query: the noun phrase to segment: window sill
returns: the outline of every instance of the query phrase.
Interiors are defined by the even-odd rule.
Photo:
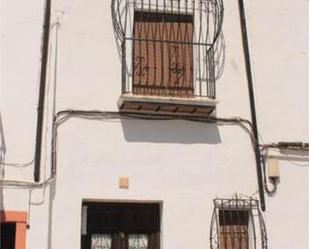
[[[156,96],[140,95],[126,94],[122,94],[118,101],[118,106],[121,112],[141,113],[160,114],[168,115],[170,114],[184,116],[208,116],[214,113],[215,108],[218,101],[205,97],[192,97],[184,98],[176,97]]]

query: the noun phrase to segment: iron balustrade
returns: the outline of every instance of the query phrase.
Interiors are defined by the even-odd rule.
[[[223,20],[223,4],[221,0],[112,0],[112,15],[115,35],[122,61],[122,93],[132,93],[138,95],[149,95],[179,97],[207,97],[212,99],[216,98],[215,83],[215,63],[216,43],[220,34]]]

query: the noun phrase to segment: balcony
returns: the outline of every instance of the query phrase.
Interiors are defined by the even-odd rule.
[[[220,0],[211,2],[207,1],[178,1],[138,0],[129,2],[117,0],[112,2],[112,12],[114,28],[122,61],[122,93],[117,104],[121,112],[148,113],[183,115],[200,115],[207,116],[213,114],[216,108],[215,73],[214,46],[221,30],[223,11],[223,6]]]

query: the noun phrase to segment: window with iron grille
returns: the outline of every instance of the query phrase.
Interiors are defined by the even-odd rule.
[[[82,209],[82,226],[81,249],[160,249],[160,208],[159,204],[151,203],[102,203],[84,202]]]
[[[221,0],[112,0],[112,13],[114,28],[118,46],[122,57],[122,93],[127,94],[178,97],[186,98],[201,97],[215,98],[215,76],[214,47],[221,30],[223,15],[223,4]]]
[[[215,199],[214,202],[215,207],[214,210],[211,223],[211,233],[210,235],[211,249],[267,249],[267,238],[265,224],[258,206],[258,201],[254,199],[241,199],[237,197],[232,199]]]
[[[134,16],[134,30],[133,35],[134,39],[133,48],[133,94],[154,95],[189,96],[193,96],[193,48],[192,44],[193,38],[193,16],[184,14],[169,14],[145,12],[135,11]]]

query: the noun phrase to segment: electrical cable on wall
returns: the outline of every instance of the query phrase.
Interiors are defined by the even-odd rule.
[[[277,143],[273,143],[261,145],[261,155],[263,174],[263,178],[264,186],[265,190],[269,196],[273,196],[276,193],[278,184],[279,184],[279,178],[275,177],[271,177],[267,176],[266,169],[267,165],[267,161],[276,156],[273,156],[269,155],[269,151],[272,150],[279,150],[280,152],[281,153],[286,152],[284,153],[290,154],[295,152],[299,152],[303,156],[309,156],[309,143],[299,142],[279,142]],[[272,184],[272,188],[269,188],[268,183]],[[297,165],[300,166],[306,166],[304,165]],[[269,179],[267,182],[267,178]]]
[[[19,163],[13,162],[15,163],[9,162],[3,162],[1,163],[5,166],[18,167],[27,167],[33,165],[35,159],[34,158],[30,161],[25,163]]]
[[[229,124],[236,124],[240,126],[245,132],[249,134],[251,141],[253,137],[250,131],[251,129],[249,121],[239,117],[225,118],[206,117],[202,117],[194,116],[190,117],[174,115],[158,115],[129,113],[111,112],[107,112],[92,110],[93,111],[75,110],[66,110],[58,112],[54,119],[54,125],[52,139],[52,172],[50,177],[44,181],[40,183],[29,182],[25,181],[11,180],[7,180],[3,181],[4,186],[9,187],[38,188],[40,188],[52,182],[56,173],[56,152],[57,130],[59,126],[72,117],[77,117],[86,119],[105,120],[118,119],[122,118],[129,119],[156,120],[160,121],[177,120],[184,120],[194,122],[212,123]]]
[[[127,113],[92,110],[87,111],[83,110],[71,110],[67,110],[59,111],[54,118],[54,125],[52,139],[52,173],[50,177],[44,181],[40,183],[27,182],[23,181],[9,180],[2,181],[5,186],[14,186],[34,188],[39,188],[43,186],[52,182],[56,174],[56,159],[57,133],[58,127],[72,117],[86,119],[95,120],[99,120],[128,119],[153,120],[162,121],[179,120],[183,120],[192,122],[213,123],[221,124],[238,125],[249,135],[253,145],[257,142],[255,140],[251,130],[252,128],[250,121],[239,117],[223,118],[209,117],[187,116],[155,114],[145,114]],[[258,146],[265,149],[268,145],[264,145],[258,144]],[[263,173],[264,177],[267,174]]]
[[[8,186],[16,188],[39,188],[44,187],[45,189],[46,184],[43,183],[49,183],[51,179],[46,179],[45,175],[44,178],[43,182],[39,183],[35,183],[31,181],[13,180],[9,180],[9,185],[6,186]],[[60,25],[60,22],[58,18],[57,21],[51,25],[51,30],[56,30],[55,35],[55,44],[54,53],[55,57],[54,60],[55,66],[53,74],[54,80],[55,81],[56,81],[57,67],[57,60],[58,38],[58,33]],[[21,167],[26,167],[31,166],[33,165],[35,161],[35,157],[30,161],[25,163],[7,162],[4,159],[4,157],[2,157],[2,162],[0,162],[1,166],[18,167],[23,168]],[[48,77],[46,89],[46,95],[50,97],[50,83],[51,79],[52,78]],[[55,114],[55,90],[56,92],[55,83],[54,81],[54,89],[53,88],[54,97],[52,101],[53,107],[53,111],[51,115],[54,116]],[[51,57],[50,55],[48,62],[48,71],[51,72],[52,64]],[[0,119],[0,126],[1,138],[3,137],[2,141],[4,142],[4,136],[2,124]],[[45,141],[47,141],[47,132],[49,128],[48,124],[46,124],[44,130],[45,128]],[[48,97],[46,101],[47,103],[44,109],[49,110],[49,103],[50,99]],[[51,44],[50,43],[49,50],[48,54],[52,54],[53,45]],[[45,149],[47,152],[46,142],[45,144]],[[45,119],[49,120],[49,116]],[[46,172],[45,171],[44,169],[44,175]]]

